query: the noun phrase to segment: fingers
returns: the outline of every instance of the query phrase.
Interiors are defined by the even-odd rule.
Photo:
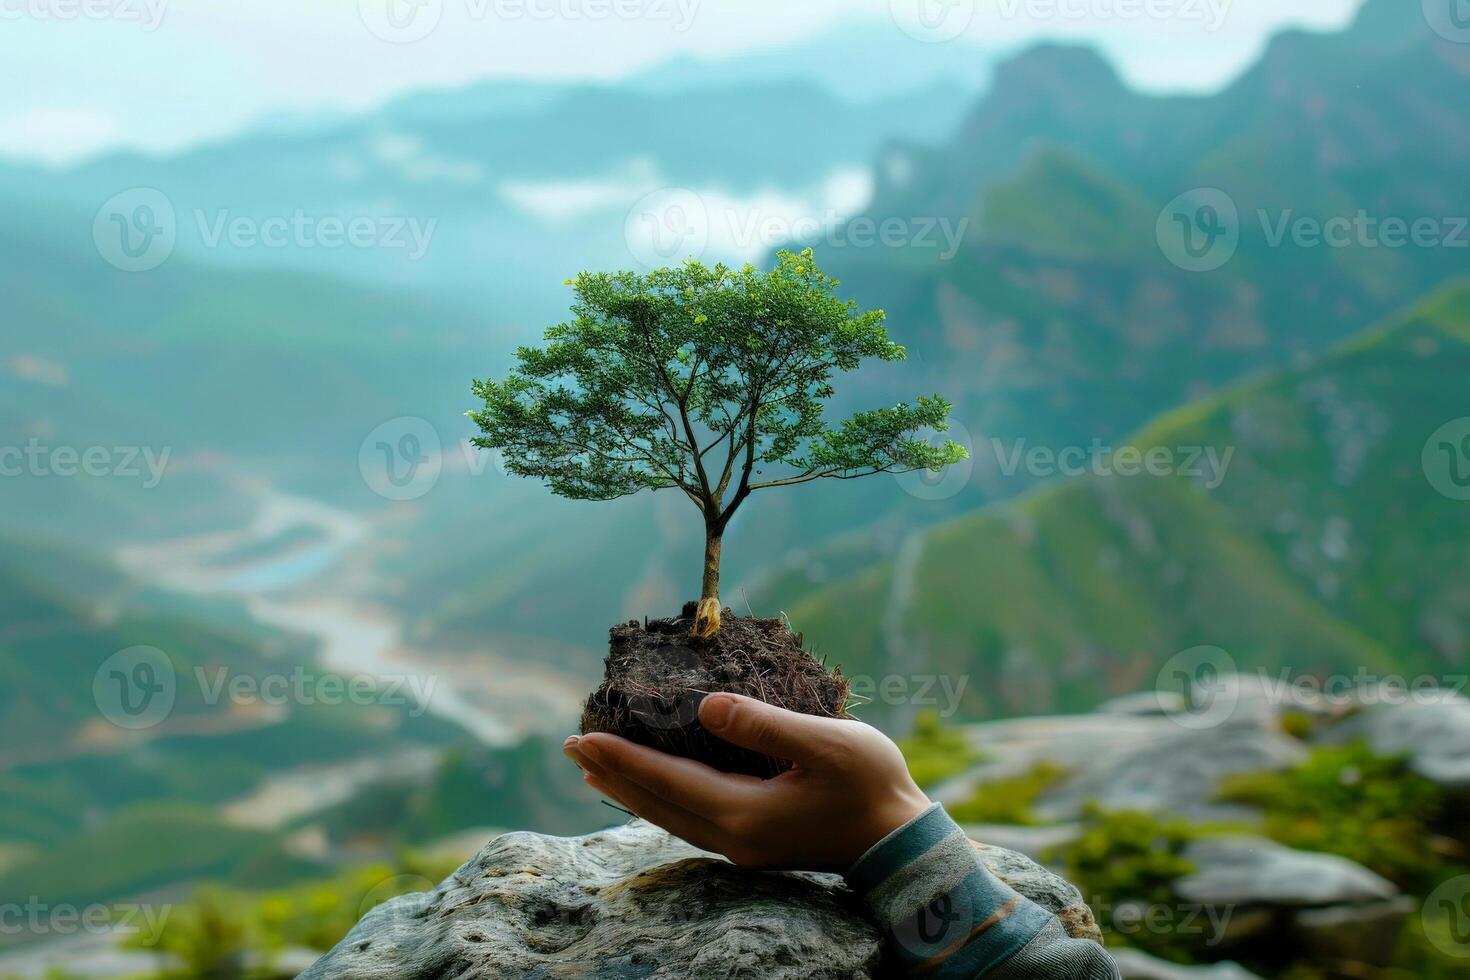
[[[636,815],[699,848],[722,854],[723,835],[710,822],[663,799],[609,770],[579,751],[576,745],[568,744],[565,752],[584,768],[589,785],[625,806]]]
[[[699,762],[670,755],[611,735],[599,733],[581,737],[574,748],[602,768],[685,810],[715,822],[721,816],[750,806],[763,787],[761,780],[754,777],[723,773]]]
[[[700,707],[700,721],[712,733],[733,744],[765,754],[800,763],[810,763],[821,760],[843,741],[846,722],[796,713],[747,697],[725,693],[716,693],[705,697]]]

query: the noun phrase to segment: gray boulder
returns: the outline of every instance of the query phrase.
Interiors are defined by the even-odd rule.
[[[1263,935],[1290,936],[1291,944],[1308,955],[1383,965],[1389,960],[1406,917],[1414,908],[1413,900],[1401,895],[1395,885],[1362,866],[1335,855],[1295,850],[1262,838],[1242,835],[1199,839],[1189,845],[1184,856],[1196,865],[1195,872],[1175,882],[1172,889],[1181,899],[1221,913],[1215,917],[1224,925],[1223,935],[1214,937],[1215,945],[1226,949]]]
[[[1247,808],[1223,805],[1215,801],[1222,781],[1231,774],[1284,770],[1304,760],[1309,752],[1304,744],[1281,733],[1272,722],[1250,716],[1238,717],[1212,729],[1191,730],[1169,724],[1156,739],[1117,750],[1097,746],[1093,758],[1056,789],[1042,796],[1033,810],[1045,820],[1074,820],[1090,800],[1108,808],[1173,813],[1193,820],[1222,821],[1249,819],[1255,815]]]
[[[1323,738],[1331,743],[1364,739],[1374,753],[1380,755],[1408,755],[1413,770],[1444,788],[1453,791],[1470,790],[1470,701],[1453,693],[1385,691],[1379,703],[1368,706],[1331,729]]]
[[[1136,950],[1128,949],[1112,950],[1113,959],[1117,962],[1123,980],[1262,980],[1258,976],[1230,962],[1212,964],[1207,966],[1184,966],[1155,958]]]
[[[759,976],[766,980],[790,978],[865,978],[883,975],[879,933],[837,875],[745,872],[636,819],[627,825],[580,838],[555,838],[529,833],[511,833],[495,839],[433,891],[396,898],[370,911],[341,943],[302,975],[307,980],[425,980],[444,977],[599,978],[689,978]],[[1100,938],[1096,924],[1076,888],[1023,856],[1001,848],[976,845],[988,867],[1017,890],[1057,914],[1075,937]]]
[[[1392,883],[1351,861],[1331,854],[1298,851],[1263,838],[1245,835],[1202,838],[1190,843],[1184,857],[1196,866],[1196,872],[1174,883],[1174,892],[1187,901],[1219,906],[1267,905],[1297,907],[1318,907],[1359,904],[1391,899],[1399,893]]]

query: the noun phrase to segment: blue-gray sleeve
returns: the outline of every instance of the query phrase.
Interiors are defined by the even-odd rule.
[[[878,920],[896,962],[905,975],[954,980],[1119,980],[1119,969],[1103,948],[1094,942],[1069,937],[1055,916],[1023,897],[988,871],[970,841],[938,803],[872,847],[847,871],[846,880]]]

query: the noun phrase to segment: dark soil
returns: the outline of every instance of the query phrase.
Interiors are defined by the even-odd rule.
[[[769,777],[789,769],[791,763],[736,747],[712,735],[697,721],[700,702],[709,693],[730,692],[753,697],[790,710],[823,717],[846,717],[849,682],[803,649],[801,635],[791,633],[783,620],[734,616],[727,608],[722,614],[722,628],[709,640],[690,637],[696,603],[687,603],[678,618],[629,623],[612,627],[604,681],[586,702],[581,723],[582,733],[607,732],[668,753],[698,760],[723,771]]]

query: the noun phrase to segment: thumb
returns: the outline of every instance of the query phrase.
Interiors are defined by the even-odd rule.
[[[700,704],[699,718],[704,727],[720,738],[735,745],[768,755],[796,762],[812,762],[841,740],[844,722],[793,712],[749,697],[721,692],[707,695]]]

